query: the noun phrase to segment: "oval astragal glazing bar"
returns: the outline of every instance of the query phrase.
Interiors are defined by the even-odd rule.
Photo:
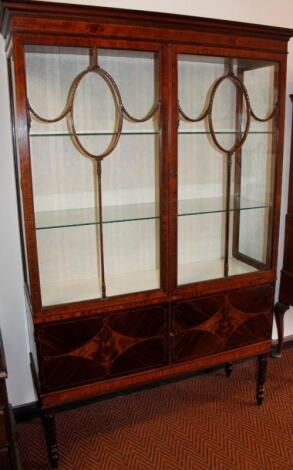
[[[251,115],[251,111],[248,93],[245,87],[239,79],[235,75],[229,74],[219,78],[213,86],[211,93],[208,109],[208,120],[212,139],[217,148],[227,154],[231,154],[238,150],[244,143],[247,137],[249,131]],[[240,140],[235,142],[235,144],[231,148],[227,149],[222,146],[217,139],[213,123],[212,115],[214,98],[217,90],[219,86],[224,80],[230,80],[237,87],[242,91],[245,100],[246,106],[246,123],[243,135]]]
[[[69,112],[67,116],[68,129],[73,142],[78,151],[85,156],[96,160],[100,160],[112,153],[118,143],[121,134],[123,122],[123,107],[120,92],[113,78],[103,69],[98,66],[89,67],[89,68],[78,75],[73,82],[69,91],[68,98],[70,105]],[[80,83],[88,73],[95,73],[101,77],[107,84],[113,96],[117,113],[116,114],[117,121],[116,128],[111,141],[106,150],[100,154],[96,155],[88,151],[81,142],[76,131],[76,128],[74,120],[74,101],[77,89]]]

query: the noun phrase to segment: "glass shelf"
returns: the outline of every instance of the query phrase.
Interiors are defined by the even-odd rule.
[[[192,131],[190,130],[179,130],[178,133],[180,135],[211,135],[211,131],[199,130]],[[215,133],[217,135],[243,135],[245,131],[225,130],[216,130]],[[273,134],[273,132],[271,131],[249,131],[247,135],[258,134],[264,135],[269,134]]]
[[[224,197],[215,198],[211,198],[189,199],[179,201],[178,214],[180,216],[185,216],[205,214],[211,213],[226,212],[226,202]],[[269,207],[269,203],[257,201],[234,197],[231,197],[230,202],[230,211],[257,209]],[[266,196],[266,202],[268,199]]]
[[[39,230],[98,224],[98,213],[96,208],[81,208],[79,209],[72,209],[48,211],[36,212],[35,216],[36,220],[36,229]],[[103,211],[103,223],[115,223],[136,221],[138,220],[159,219],[159,203],[143,203],[117,206],[104,206]],[[224,198],[202,198],[200,199],[189,199],[179,201],[178,216],[186,216],[222,212],[226,212]],[[269,203],[236,198],[231,198],[230,207],[230,211],[258,209],[269,207]]]
[[[47,229],[65,227],[69,227],[85,225],[93,225],[98,224],[98,211],[95,207],[89,208],[71,209],[50,211],[36,212],[36,229]],[[154,203],[141,203],[143,204],[138,204],[110,206],[103,206],[103,223],[112,223],[151,219],[159,218],[159,205]]]
[[[33,138],[48,137],[68,137],[74,135],[67,132],[38,133],[31,132],[29,136]],[[121,136],[126,136],[155,135],[159,135],[159,131],[146,130],[140,131],[126,131],[121,132]],[[107,131],[103,131],[97,132],[91,131],[93,132],[78,132],[77,135],[86,137],[89,136],[112,136],[117,135],[117,132]],[[202,130],[179,130],[178,133],[180,135],[211,135],[210,131]],[[238,134],[243,135],[243,132],[232,130],[219,130],[214,133],[218,135],[234,135]],[[251,131],[247,134],[259,134],[264,135],[269,134],[273,134],[273,131]]]
[[[30,137],[36,138],[39,137],[66,137],[74,135],[72,134],[67,132],[37,133],[32,133],[34,132],[30,133]],[[75,133],[79,136],[113,136],[118,134],[117,132],[107,131],[96,132],[92,131],[93,132],[81,132]],[[159,135],[159,131],[145,130],[143,131],[125,131],[121,132],[121,136],[126,135],[136,136],[137,135]]]

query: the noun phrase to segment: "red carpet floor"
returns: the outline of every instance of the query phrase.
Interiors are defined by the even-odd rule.
[[[116,398],[58,414],[56,418],[60,459],[60,470],[245,470],[293,470],[293,350],[289,350],[279,359],[270,359],[267,377],[265,402],[260,408],[255,403],[255,383],[256,363],[252,361],[234,366],[232,376],[227,380],[223,369],[209,374]],[[23,466],[25,470],[42,470],[49,469],[41,424],[39,419],[18,425]]]

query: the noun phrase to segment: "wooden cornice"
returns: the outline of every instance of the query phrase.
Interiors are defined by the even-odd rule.
[[[293,29],[255,24],[181,15],[133,10],[70,4],[42,2],[40,1],[8,1],[4,0],[1,4],[0,17],[0,31],[5,36],[8,30],[9,17],[14,15],[42,17],[60,19],[67,19],[90,20],[91,22],[100,21],[105,23],[114,22],[117,24],[129,24],[133,23],[137,25],[161,27],[176,29],[184,29],[202,31],[213,31],[213,33],[224,33],[232,35],[250,36],[288,41],[293,35]]]

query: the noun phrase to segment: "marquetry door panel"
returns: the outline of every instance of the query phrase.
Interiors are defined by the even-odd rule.
[[[161,366],[167,363],[167,353],[166,308],[162,306],[132,310],[110,314],[100,315],[85,319],[79,319],[38,326],[36,331],[39,348],[41,382],[44,391],[69,387],[75,385],[103,379],[103,380]]]
[[[197,299],[179,301],[174,307],[172,318],[172,331],[173,343],[172,350],[173,362],[188,360],[230,349],[236,348],[269,339],[271,335],[273,300],[273,287],[266,286],[239,291]]]

